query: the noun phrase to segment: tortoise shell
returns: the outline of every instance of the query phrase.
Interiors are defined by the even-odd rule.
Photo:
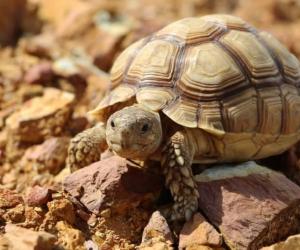
[[[162,112],[176,123],[189,128],[200,128],[212,134],[239,133],[257,133],[275,136],[298,133],[300,126],[300,99],[299,95],[300,73],[300,64],[296,57],[287,50],[281,43],[268,33],[258,31],[240,18],[228,15],[208,15],[201,17],[186,18],[170,24],[156,33],[133,44],[124,51],[116,60],[111,71],[111,78],[115,85],[120,85],[103,99],[94,112],[104,119],[114,110],[121,105],[125,106],[132,102],[142,103],[151,109]]]

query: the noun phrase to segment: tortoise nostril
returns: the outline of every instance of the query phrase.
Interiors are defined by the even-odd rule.
[[[146,122],[142,127],[141,130],[143,133],[147,132],[149,130],[149,126]]]
[[[115,124],[113,120],[110,122],[111,127],[114,128],[115,128]]]

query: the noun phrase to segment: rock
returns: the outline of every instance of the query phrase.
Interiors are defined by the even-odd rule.
[[[167,243],[167,241],[171,243],[172,244],[174,243],[172,235],[172,233],[166,220],[159,211],[155,211],[152,215],[147,225],[144,229],[142,239],[142,243],[149,241],[153,238],[162,237]]]
[[[37,143],[42,141],[48,137],[60,134],[71,113],[72,104],[74,100],[74,95],[70,93],[51,88],[45,88],[44,95],[40,97],[33,98],[23,104],[23,106],[17,111],[12,114],[7,120],[7,125],[11,134],[11,139],[24,142]],[[9,148],[8,147],[7,151],[14,150]]]
[[[142,243],[138,248],[140,250],[173,250],[174,248],[167,243],[166,243],[162,237],[157,237],[159,238],[154,238],[154,239],[146,243]]]
[[[62,249],[86,250],[85,246],[84,248],[85,242],[85,238],[82,232],[77,229],[73,228],[65,222],[64,221],[60,221],[56,224],[56,228],[58,232],[58,244],[64,248]]]
[[[56,33],[59,38],[70,39],[78,37],[78,35],[81,35],[90,30],[94,23],[94,18],[93,18],[95,14],[98,10],[99,8],[97,3],[92,4],[87,2],[85,2],[81,7],[81,8],[74,9],[73,11],[69,12],[69,13],[66,17],[60,24],[58,28]]]
[[[121,50],[120,46],[124,38],[123,34],[119,35],[107,33],[108,32],[102,32],[104,33],[92,35],[96,38],[88,40],[92,41],[87,45],[87,49],[94,59],[94,64],[101,69],[105,71],[109,71],[117,54],[117,52]],[[97,41],[101,40],[103,45],[99,47]]]
[[[19,223],[24,222],[26,218],[25,217],[25,209],[23,204],[20,204],[12,208],[6,210],[6,213],[1,216],[7,223]]]
[[[300,18],[300,1],[298,0],[276,0],[274,6],[275,7],[274,10],[277,16],[281,19],[290,21],[294,21]]]
[[[47,204],[48,200],[49,202],[51,198],[51,193],[50,189],[43,187],[38,186],[34,186],[30,191],[27,197],[26,198],[26,203],[30,206],[41,206]]]
[[[87,51],[94,59],[94,64],[98,66],[101,70],[108,71],[111,67],[113,62],[118,52],[122,51],[121,45],[124,39],[131,29],[133,25],[130,19],[125,15],[113,14],[106,10],[102,9],[95,14],[93,19],[94,23],[94,27],[87,32],[83,39],[85,47]],[[99,41],[101,41],[101,46],[99,46]]]
[[[73,224],[75,221],[75,212],[73,204],[68,200],[66,199],[59,199],[55,200],[48,202],[47,207],[48,205],[49,212],[47,213],[51,214],[51,216],[56,218],[56,220],[63,220],[69,223],[69,224]]]
[[[287,238],[285,241],[277,243],[273,245],[266,247],[261,248],[261,250],[295,250],[300,249],[300,234],[296,235],[294,235]]]
[[[200,213],[196,213],[190,221],[186,222],[183,228],[180,233],[179,240],[179,249],[197,249],[197,247],[206,246],[217,247],[221,247],[222,243],[222,237],[210,223],[206,221],[206,220]]]
[[[27,71],[24,77],[24,81],[28,83],[43,84],[48,84],[52,82],[54,78],[54,74],[52,68],[52,63],[48,62],[44,61],[46,62],[42,62],[32,67],[32,68]]]
[[[85,1],[75,0],[62,0],[55,2],[50,1],[46,0],[41,0],[39,4],[39,16],[41,19],[49,24],[54,27],[57,28],[63,23],[65,19],[67,14],[82,8],[82,7],[86,5]]]
[[[101,76],[92,75],[88,77],[88,86],[86,90],[86,92],[81,103],[87,105],[88,110],[91,110],[97,106],[106,93],[115,87],[107,75]]]
[[[20,105],[32,98],[42,96],[44,92],[43,86],[39,85],[33,85],[25,84],[21,86],[20,87],[17,93]]]
[[[11,208],[23,203],[23,201],[22,196],[13,191],[4,189],[0,189],[0,208]]]
[[[76,75],[81,75],[81,69],[74,58],[70,57],[63,57],[65,58],[60,58],[54,62],[52,68],[55,74],[66,78]]]
[[[152,200],[163,185],[163,178],[154,174],[148,173],[136,167],[130,162],[123,158],[117,156],[113,156],[76,171],[66,178],[63,184],[65,190],[75,202],[84,206],[90,211],[99,215],[99,211],[110,207],[119,212],[124,210],[133,208],[138,206],[140,203]]]
[[[50,32],[46,33],[45,32],[38,35],[32,37],[24,38],[20,41],[20,48],[22,48],[26,53],[37,56],[37,57],[48,58],[57,58],[61,55],[61,51],[62,49],[58,44],[58,42],[56,38],[53,33],[54,32]]]
[[[26,1],[27,0],[12,0],[8,1],[0,1],[0,44],[5,45],[12,44],[16,42],[16,40],[21,28],[22,19],[25,13]]]
[[[66,137],[54,137],[48,139],[41,144],[36,146],[33,146],[27,149],[21,161],[21,165],[26,169],[26,165],[31,165],[31,169],[36,169],[40,173],[47,171],[52,174],[57,174],[63,168],[65,164],[65,160],[67,156],[67,152],[70,138]]]
[[[253,162],[247,162],[239,165],[221,166],[208,169],[196,176],[200,196],[199,201],[199,207],[206,217],[213,225],[217,227],[222,234],[227,245],[232,249],[257,249],[264,246],[269,245],[290,235],[297,232],[300,225],[300,187],[288,179],[282,174],[258,165]]]
[[[19,249],[26,250],[51,250],[54,248],[54,244],[56,240],[55,236],[49,233],[40,231],[38,232],[23,228],[10,224],[9,224],[5,226],[5,232],[4,237],[9,243],[9,250],[21,250]]]

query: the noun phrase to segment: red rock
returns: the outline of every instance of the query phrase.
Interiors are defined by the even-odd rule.
[[[65,160],[67,156],[67,151],[70,139],[67,137],[54,137],[48,139],[41,144],[36,146],[30,147],[25,153],[22,159],[21,163],[24,168],[26,168],[26,165],[30,165],[39,172],[45,172],[47,171],[53,174],[57,174],[65,165]]]
[[[222,237],[210,223],[206,221],[206,220],[200,213],[196,213],[190,221],[186,222],[183,228],[180,233],[179,240],[179,249],[197,249],[197,247],[205,246],[220,247],[222,244]]]
[[[159,211],[155,211],[152,215],[147,225],[144,229],[142,239],[142,243],[146,242],[152,239],[153,238],[162,237],[166,242],[169,241],[170,243],[174,243],[172,235],[172,233],[166,220]]]
[[[38,186],[34,186],[30,191],[27,197],[26,198],[26,203],[30,206],[41,206],[47,204],[48,200],[49,202],[51,198],[51,193],[50,189],[43,187]]]
[[[23,203],[23,199],[22,196],[13,191],[4,189],[0,189],[0,208],[11,208]]]
[[[54,76],[54,74],[52,68],[52,63],[48,62],[43,62],[41,63],[36,65],[32,67],[32,68],[28,70],[24,77],[24,81],[28,83],[34,83],[43,84],[52,83]]]
[[[14,250],[49,250],[53,249],[55,245],[54,244],[56,240],[55,236],[49,233],[41,231],[37,232],[27,229],[16,226],[12,224],[9,224],[5,226],[5,232],[4,237],[7,241],[9,244],[9,248],[7,249]]]
[[[121,211],[138,206],[141,202],[146,201],[153,200],[154,196],[158,193],[163,184],[163,180],[161,176],[155,175],[134,167],[132,163],[123,158],[117,156],[113,156],[76,171],[67,177],[64,181],[63,185],[66,192],[78,203],[85,206],[90,211],[99,215],[99,211],[109,207],[113,208],[114,210]]]
[[[257,165],[253,162],[248,162],[235,166],[222,166],[211,168],[206,170],[196,177],[200,197],[199,200],[199,207],[210,223],[219,229],[222,234],[227,245],[232,249],[256,249],[273,243],[297,232],[300,224],[300,187],[281,174],[261,166]]]

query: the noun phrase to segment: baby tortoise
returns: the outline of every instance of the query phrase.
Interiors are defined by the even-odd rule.
[[[135,160],[159,160],[169,188],[175,201],[171,215],[172,220],[184,219],[189,220],[198,207],[198,193],[191,169],[191,163],[204,163],[239,162],[264,158],[285,151],[300,139],[300,99],[299,95],[300,73],[300,62],[281,43],[268,33],[259,31],[239,18],[228,15],[208,15],[202,17],[186,18],[170,24],[152,35],[134,43],[118,57],[111,70],[111,79],[117,87],[109,93],[92,113],[101,121],[98,125],[79,134],[72,140],[69,150],[68,165],[75,170],[98,160],[101,152],[108,148],[120,156]]]

